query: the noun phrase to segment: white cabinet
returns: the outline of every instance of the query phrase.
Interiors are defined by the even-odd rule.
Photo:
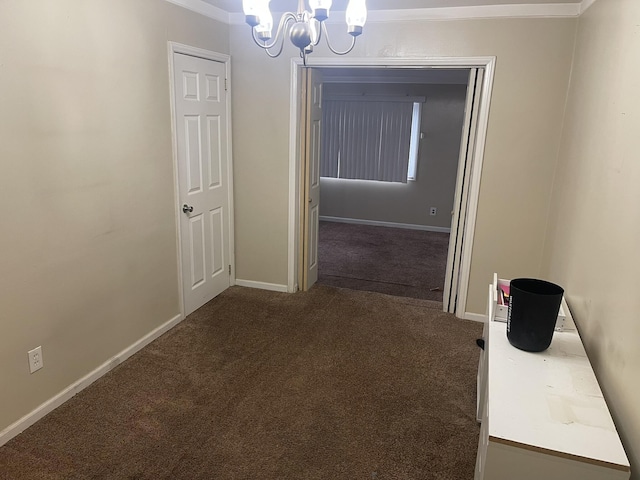
[[[485,348],[481,355],[478,374],[478,417],[482,422],[476,466],[475,480],[610,480],[628,479],[630,475],[629,463],[577,331],[555,331],[550,349],[536,353],[522,351],[508,344],[505,323],[494,321],[494,309],[490,289],[487,320],[484,330]],[[570,317],[567,307],[565,314]]]

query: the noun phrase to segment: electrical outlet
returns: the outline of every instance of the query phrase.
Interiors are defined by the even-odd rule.
[[[433,216],[437,215],[437,208],[435,207],[431,207],[430,210],[430,215]]]
[[[35,349],[28,351],[28,357],[29,361],[30,373],[33,373],[43,367],[42,347],[38,345]]]

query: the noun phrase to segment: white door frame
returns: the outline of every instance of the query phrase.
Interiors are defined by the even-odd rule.
[[[234,236],[233,180],[231,115],[230,88],[230,56],[200,48],[169,41],[168,46],[168,56],[170,87],[171,126],[172,140],[172,150],[174,173],[174,197],[176,232],[177,258],[177,268],[180,314],[183,319],[185,311],[182,272],[182,242],[180,233],[183,217],[180,206],[178,170],[178,149],[176,140],[177,136],[175,97],[174,68],[173,58],[175,53],[179,53],[214,61],[224,63],[226,75],[228,92],[226,106],[226,112],[228,124],[227,133],[227,156],[228,168],[227,172],[229,212],[229,262],[231,266],[230,281],[230,286],[235,285],[235,259]]]
[[[469,72],[469,79],[467,85],[467,96],[465,104],[465,113],[458,163],[451,228],[451,233],[447,258],[445,285],[443,295],[443,310],[452,313],[456,313],[460,274],[461,260],[463,258],[464,240],[463,222],[467,219],[468,200],[469,196],[468,192],[471,175],[471,170],[477,132],[478,116],[478,107],[480,103],[481,86],[484,80],[484,69],[472,68]]]
[[[311,56],[307,61],[308,67],[386,67],[414,69],[419,68],[484,68],[484,77],[478,113],[478,128],[474,146],[469,194],[469,202],[463,236],[468,241],[464,241],[456,307],[456,315],[460,318],[465,318],[470,270],[479,194],[490,105],[496,60],[496,56],[470,57],[383,58],[331,57],[327,58]],[[299,153],[297,149],[299,100],[298,90],[299,70],[302,66],[302,59],[293,58],[291,64],[290,91],[290,137],[289,160],[289,224],[288,247],[288,292],[295,292],[298,288],[298,264],[300,209]]]

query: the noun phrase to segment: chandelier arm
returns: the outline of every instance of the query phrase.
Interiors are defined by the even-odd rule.
[[[297,21],[297,16],[291,12],[287,12],[282,15],[275,36],[271,44],[261,43],[256,36],[255,26],[252,30],[252,36],[254,41],[257,45],[265,50],[268,50],[272,48],[282,39],[280,50],[281,53],[283,47],[284,41],[283,31],[289,21]]]
[[[318,30],[318,36],[316,41],[315,42],[311,42],[314,47],[318,45],[320,43],[322,36],[324,26],[324,22],[320,22],[320,27]]]
[[[322,22],[322,30],[324,30],[325,38],[328,47],[331,51],[333,53],[337,55],[345,55],[351,52],[353,49],[355,45],[356,41],[356,37],[352,35],[352,42],[350,46],[347,50],[343,51],[338,51],[333,48],[329,40],[329,34],[328,34],[326,26],[324,22]]]
[[[253,30],[252,35],[254,42],[267,53],[268,57],[275,58],[279,56],[283,50],[285,41],[283,35],[280,39],[280,45],[278,49],[277,53],[271,53],[269,50],[275,46],[279,38],[278,34],[272,43],[268,45],[264,43],[260,43],[260,40],[256,37],[255,30]]]
[[[284,42],[285,44],[284,37],[283,40],[280,44],[280,46],[277,52],[278,53],[273,53],[268,49],[264,49],[265,52],[269,57],[274,58],[278,57],[282,52],[284,47]]]

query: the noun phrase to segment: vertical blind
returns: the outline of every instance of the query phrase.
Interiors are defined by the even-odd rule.
[[[406,183],[409,158],[414,99],[409,97],[382,99],[359,97],[347,97],[343,98],[326,98],[323,103],[322,143],[321,152],[321,176],[338,178],[400,182]]]

